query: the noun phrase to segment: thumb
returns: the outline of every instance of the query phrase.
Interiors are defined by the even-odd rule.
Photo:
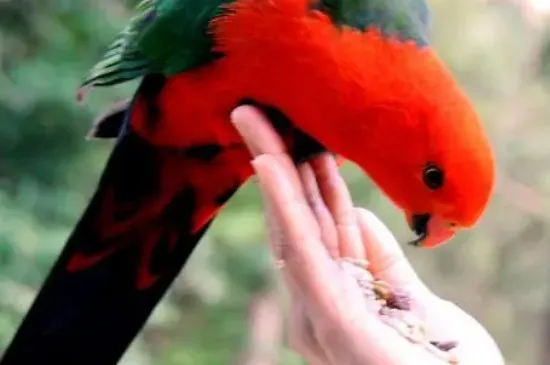
[[[370,264],[370,270],[376,278],[386,281],[390,285],[407,290],[413,293],[417,296],[434,295],[420,279],[408,260],[399,244],[393,235],[385,225],[371,212],[363,208],[356,208],[362,239],[365,246],[366,256]]]

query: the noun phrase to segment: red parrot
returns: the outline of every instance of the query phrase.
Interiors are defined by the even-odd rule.
[[[237,105],[252,104],[264,110],[280,134],[286,138],[297,163],[320,151],[329,151],[357,164],[403,212],[418,237],[414,244],[431,248],[444,242],[461,229],[471,227],[479,220],[492,194],[495,170],[492,151],[479,117],[467,96],[428,42],[429,10],[424,0],[144,0],[136,7],[134,16],[84,82],[83,89],[116,84],[142,77],[141,85],[129,101],[117,105],[94,126],[92,137],[118,139],[93,197],[4,356],[1,365],[57,364],[114,365],[135,337],[223,205],[251,175],[250,155],[228,118]]]

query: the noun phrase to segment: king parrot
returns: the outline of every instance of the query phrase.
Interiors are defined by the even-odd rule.
[[[240,104],[254,104],[264,111],[289,144],[296,163],[319,151],[330,151],[358,165],[403,212],[412,230],[419,236],[413,243],[430,248],[449,240],[459,229],[472,227],[484,212],[493,190],[495,170],[492,150],[475,108],[429,42],[429,10],[425,0],[141,0],[129,22],[82,84],[81,97],[90,87],[109,86],[142,77],[141,84],[131,99],[116,105],[96,122],[90,136],[117,140],[96,191],[4,356],[1,365],[57,364],[106,365],[116,364],[178,273],[220,209],[252,174],[249,153],[228,118],[232,110]]]

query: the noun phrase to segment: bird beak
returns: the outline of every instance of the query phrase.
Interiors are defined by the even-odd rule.
[[[411,229],[415,232],[418,237],[409,243],[412,245],[424,248],[433,248],[445,243],[452,238],[456,234],[457,228],[448,222],[438,217],[427,214],[414,214],[410,215],[407,215],[407,220]]]

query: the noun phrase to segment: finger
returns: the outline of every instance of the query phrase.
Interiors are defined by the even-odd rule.
[[[260,188],[262,198],[264,207],[264,218],[266,222],[266,228],[268,239],[269,248],[274,256],[276,267],[284,267],[285,261],[284,252],[285,254],[285,247],[287,240],[280,224],[273,212],[272,203],[269,198]]]
[[[286,153],[286,148],[282,139],[274,129],[269,121],[259,109],[251,106],[244,105],[236,108],[231,114],[231,119],[234,125],[243,138],[253,157],[257,157],[263,154],[270,154],[274,156],[278,156],[284,173],[290,177],[292,185],[292,192],[302,191],[301,182],[296,167],[292,160]]]
[[[259,109],[251,106],[244,105],[234,109],[231,115],[231,120],[234,125],[246,143],[253,157],[263,154],[283,154],[286,150],[285,146],[281,138],[272,126],[270,122]]]
[[[282,226],[281,221],[277,213],[274,212],[272,199],[268,197],[264,189],[260,188],[264,203],[265,217],[267,225],[267,231],[269,239],[268,243],[276,261],[275,264],[277,268],[282,269],[282,275],[288,275],[288,263],[295,259],[293,252],[293,247],[289,242],[288,234]],[[320,241],[320,235],[318,226],[308,216],[304,215],[299,221],[294,222],[294,224],[302,226],[310,232],[312,239],[316,238]],[[286,284],[290,286],[293,282],[291,276],[284,279],[289,280]]]
[[[356,208],[356,212],[366,252],[370,262],[370,269],[374,276],[389,283],[390,285],[409,290],[416,294],[431,294],[431,292],[420,279],[406,257],[398,242],[386,226],[371,212],[362,208]]]
[[[252,163],[258,177],[263,196],[270,200],[274,216],[279,223],[284,234],[286,243],[284,247],[285,267],[284,271],[300,291],[310,306],[323,307],[334,301],[337,296],[336,290],[326,285],[333,276],[337,268],[320,240],[318,231],[311,231],[312,224],[307,222],[315,222],[314,216],[303,194],[292,189],[292,184],[276,157],[268,155],[263,155],[256,158]]]
[[[336,163],[333,157],[329,154],[324,154],[312,159],[311,163],[315,172],[321,193],[328,208],[332,214],[338,234],[340,256],[358,259],[367,259],[362,241],[356,213],[355,212],[350,194],[344,180],[340,174]]]
[[[271,173],[262,175],[258,174],[258,181],[262,198],[264,202],[264,209],[269,237],[268,241],[275,256],[278,262],[282,262],[284,264],[288,257],[290,249],[287,247],[290,239],[288,234],[282,226],[280,217],[274,209],[273,195],[278,194],[280,189],[285,189],[285,193],[290,196],[295,200],[303,199],[303,204],[307,206],[307,202],[301,192],[301,186],[292,183],[291,175],[295,173],[293,165],[291,171],[286,171],[288,166],[282,165],[285,172],[279,175],[286,176],[286,184],[280,184],[280,177]],[[319,227],[312,212],[300,216],[294,224],[299,225],[309,232],[312,237],[319,239],[321,236]],[[265,160],[265,163],[274,164],[279,159],[279,156],[263,155],[256,160]]]
[[[315,217],[320,230],[320,238],[331,257],[335,258],[339,258],[338,235],[332,215],[325,203],[321,195],[313,169],[309,163],[305,163],[298,168],[303,186],[304,186],[304,194]]]

